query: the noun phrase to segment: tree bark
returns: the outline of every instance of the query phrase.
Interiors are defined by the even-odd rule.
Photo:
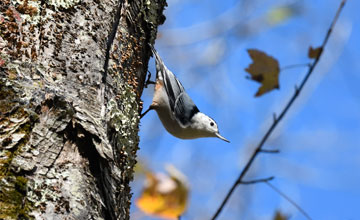
[[[144,86],[148,63],[151,53],[147,44],[155,41],[158,26],[164,22],[165,18],[162,13],[166,4],[165,0],[141,1],[117,0],[51,0],[47,1],[31,0],[1,0],[0,5],[0,177],[0,219],[129,219],[129,211],[131,195],[129,183],[132,179],[138,145],[139,114],[142,108],[140,97]]]

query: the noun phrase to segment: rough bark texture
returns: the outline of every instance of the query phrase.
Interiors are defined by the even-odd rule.
[[[142,108],[140,99],[145,79],[150,52],[147,44],[155,40],[157,26],[164,22],[163,10],[166,5],[165,0],[141,0],[137,1],[125,0],[47,0],[1,0],[0,5],[0,172],[0,219],[129,219],[129,210],[131,194],[129,184],[133,177],[133,172],[139,140],[138,136],[139,114]]]

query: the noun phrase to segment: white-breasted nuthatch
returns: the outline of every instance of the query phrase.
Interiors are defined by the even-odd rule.
[[[183,139],[192,139],[204,137],[217,137],[224,141],[229,142],[228,140],[220,135],[216,122],[211,118],[200,111],[189,96],[180,82],[172,72],[166,67],[161,58],[153,46],[149,44],[156,60],[156,79],[153,99],[149,109],[144,112],[141,116],[142,117],[153,108],[156,111],[163,125],[169,133],[176,137]]]

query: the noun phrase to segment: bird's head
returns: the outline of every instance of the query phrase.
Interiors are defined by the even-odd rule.
[[[230,141],[220,135],[217,124],[213,119],[206,115],[200,112],[199,112],[195,114],[193,118],[194,124],[194,128],[200,132],[205,136],[208,137],[216,137],[229,143],[230,143]]]

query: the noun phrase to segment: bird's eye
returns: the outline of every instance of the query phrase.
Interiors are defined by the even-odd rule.
[[[212,122],[209,124],[212,126],[214,126],[214,123]]]

